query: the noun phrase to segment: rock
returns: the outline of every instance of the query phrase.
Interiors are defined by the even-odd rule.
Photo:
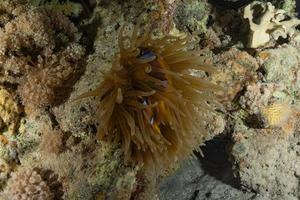
[[[197,0],[193,0],[189,3],[183,2],[180,5],[180,2],[176,10],[174,19],[177,27],[180,31],[186,30],[186,28],[190,31],[202,32],[206,32],[206,22],[207,24],[209,10],[206,8],[208,8],[208,4],[204,1]]]
[[[299,158],[300,152],[300,142],[299,129],[295,129],[294,135],[287,136],[282,129],[250,129],[241,126],[236,128],[233,136],[234,144],[232,147],[231,153],[234,161],[234,169],[240,180],[242,187],[249,191],[254,191],[265,196],[269,199],[299,199],[300,195],[299,190],[299,179],[300,163]]]
[[[219,180],[205,172],[201,164],[198,159],[194,158],[183,162],[181,166],[173,176],[166,178],[160,186],[160,192],[159,196],[161,200],[170,200],[168,199],[177,200],[191,199],[200,200],[206,200],[204,199],[214,200],[221,199],[232,200],[241,199],[246,200],[250,199],[256,195],[250,192],[243,192]]]
[[[221,53],[217,55],[217,56],[214,60],[216,64],[219,69],[218,73],[212,75],[212,80],[226,89],[226,93],[223,97],[225,101],[231,102],[240,91],[247,85],[251,82],[257,80],[255,71],[259,68],[259,66],[255,58],[246,52],[239,50],[235,48],[232,48],[227,51]]]
[[[300,59],[300,52],[297,48],[290,45],[284,45],[275,49],[271,49],[265,50],[259,53],[258,56],[262,61],[262,66],[266,73],[265,76],[266,81],[269,82],[276,83],[281,85],[288,90],[290,94],[293,93],[298,92],[300,88],[300,80],[298,76],[300,73],[299,67]]]

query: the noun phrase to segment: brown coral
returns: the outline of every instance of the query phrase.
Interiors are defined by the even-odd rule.
[[[206,119],[205,115],[210,113],[211,109],[207,102],[214,102],[215,98],[210,95],[210,91],[221,89],[212,83],[194,75],[188,70],[214,72],[213,68],[202,62],[198,51],[187,51],[187,45],[188,37],[182,38],[170,36],[164,36],[160,38],[154,38],[147,29],[144,34],[140,34],[139,24],[134,29],[131,37],[124,36],[124,26],[119,33],[119,46],[120,52],[115,58],[111,71],[104,75],[104,80],[99,87],[92,91],[82,95],[81,97],[98,96],[100,102],[98,113],[100,125],[98,133],[102,140],[113,141],[119,138],[122,144],[126,160],[135,163],[144,164],[145,167],[167,167],[179,158],[190,154],[203,140],[206,134],[204,127]]]
[[[2,27],[16,16],[19,15],[23,12],[24,12],[25,7],[21,5],[20,2],[9,0],[3,0],[2,2],[1,0],[0,8],[1,12],[0,19],[0,26]]]
[[[232,48],[218,55],[219,64],[221,68],[218,73],[212,75],[212,81],[220,85],[227,89],[225,94],[222,97],[224,102],[231,102],[235,98],[236,98],[240,91],[246,86],[253,82],[256,82],[257,80],[256,70],[258,70],[259,66],[255,58],[246,52],[245,51],[241,51],[235,48]]]
[[[49,155],[52,154],[57,155],[62,151],[63,145],[63,134],[61,130],[56,130],[52,132],[50,131],[45,131],[42,136],[42,139],[39,145],[39,147],[41,150],[43,152]]]
[[[52,200],[54,199],[54,195],[50,190],[49,186],[47,184],[42,178],[40,174],[35,170],[23,168],[21,168],[16,172],[12,173],[12,177],[8,180],[6,188],[6,192],[7,196],[10,200]]]
[[[61,66],[52,66],[52,68],[47,67],[38,71],[33,71],[29,73],[26,77],[26,81],[18,87],[18,91],[21,97],[23,103],[26,107],[26,111],[32,112],[35,108],[39,108],[54,105],[60,98],[60,90],[65,89],[64,83],[71,78],[75,71],[70,67],[59,65]]]
[[[80,34],[72,22],[62,14],[51,9],[37,8],[32,8],[19,4],[17,7],[13,1],[5,1],[6,3],[1,4],[3,10],[7,12],[2,15],[7,16],[13,15],[13,17],[0,21],[3,25],[0,29],[0,83],[8,83],[20,85],[18,92],[27,111],[31,111],[43,107],[53,105],[58,100],[57,96],[61,97],[61,94],[58,94],[59,90],[65,89],[65,83],[77,76],[80,69],[80,61],[84,53],[84,48],[79,44]],[[11,6],[14,8],[9,8]]]

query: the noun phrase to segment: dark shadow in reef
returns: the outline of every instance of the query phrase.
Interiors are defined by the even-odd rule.
[[[232,165],[229,161],[229,156],[228,151],[231,141],[229,137],[224,135],[215,136],[212,140],[205,142],[205,146],[201,146],[201,150],[204,156],[200,155],[200,153],[195,152],[195,154],[199,160],[201,164],[204,171],[211,176],[222,182],[235,188],[239,188],[239,181],[235,178],[233,174]]]
[[[208,0],[209,4],[210,3],[214,6],[222,10],[232,9],[237,10],[242,7],[245,6],[255,0],[239,0],[234,2],[234,1],[217,0]]]
[[[225,41],[229,40],[227,44],[223,45],[214,49],[213,48],[213,52],[217,54],[231,48],[234,45],[239,44],[243,44],[243,46],[247,46],[250,27],[247,19],[243,19],[242,13],[237,11],[244,6],[245,6],[253,1],[246,0],[248,1],[243,1],[231,2],[223,0],[222,1],[218,0],[207,0],[214,8],[209,22],[208,27],[211,27],[214,31],[219,29],[223,31],[219,32],[221,41]]]
[[[296,11],[298,14],[298,19],[300,16],[300,0],[296,0]]]

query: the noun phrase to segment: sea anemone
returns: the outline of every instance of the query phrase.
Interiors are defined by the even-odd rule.
[[[189,51],[187,47],[189,37],[181,37],[169,36],[155,37],[149,27],[142,30],[139,23],[133,29],[131,37],[124,35],[124,26],[120,28],[118,38],[119,52],[114,59],[111,70],[103,75],[104,80],[95,90],[82,94],[78,99],[93,96],[99,98],[98,114],[100,126],[98,130],[98,135],[101,140],[112,142],[117,141],[121,142],[126,161],[135,164],[140,164],[146,167],[166,168],[180,158],[188,155],[201,144],[207,133],[204,127],[206,122],[206,116],[213,112],[210,105],[215,99],[212,92],[221,88],[195,75],[199,71],[211,73],[215,70],[209,65],[204,64],[199,51]]]

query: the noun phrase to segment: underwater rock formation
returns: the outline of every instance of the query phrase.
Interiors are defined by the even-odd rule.
[[[0,198],[6,200],[21,199],[96,200],[208,199],[212,200],[223,199],[299,199],[299,120],[300,104],[299,82],[300,51],[299,19],[295,15],[295,1],[254,1],[226,0],[222,1],[190,0],[131,0],[123,1],[93,0],[87,1],[65,0],[5,0],[0,3]],[[86,93],[89,98],[77,98]]]

